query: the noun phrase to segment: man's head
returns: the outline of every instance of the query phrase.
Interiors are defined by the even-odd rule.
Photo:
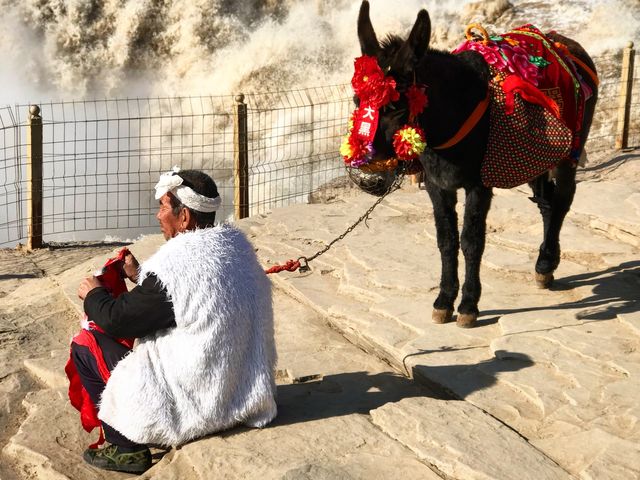
[[[220,197],[215,183],[211,177],[201,171],[193,170],[180,170],[175,166],[173,170],[162,175],[156,187],[156,198],[161,203],[157,215],[163,234],[167,240],[180,233],[198,228],[213,227],[215,220],[215,212],[220,206]]]

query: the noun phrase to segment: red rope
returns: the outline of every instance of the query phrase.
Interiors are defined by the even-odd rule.
[[[284,265],[279,265],[277,264],[264,271],[266,274],[277,273],[284,271],[288,271],[292,272],[297,270],[300,266],[300,261],[291,259],[287,261]]]

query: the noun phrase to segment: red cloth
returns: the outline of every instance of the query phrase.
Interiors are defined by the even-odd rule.
[[[566,50],[556,44],[533,25],[528,24],[501,35],[468,40],[455,49],[454,54],[469,50],[479,52],[490,66],[492,79],[489,84],[491,102],[489,139],[481,170],[482,181],[487,187],[511,188],[529,181],[565,160],[575,161],[577,153],[581,151],[581,131],[585,103],[590,91],[584,89],[579,76]]]
[[[96,448],[105,441],[96,407],[82,384],[76,368],[70,357],[65,367],[65,372],[70,382],[68,394],[72,406],[80,412],[81,423],[86,432],[90,432],[96,427],[100,427],[100,436],[97,442],[89,446],[89,448]],[[107,260],[98,278],[114,298],[127,291],[127,286],[121,275],[123,262],[126,255],[130,253],[127,248],[123,248],[116,257]],[[88,329],[83,328],[72,339],[72,343],[87,347],[96,360],[98,371],[102,379],[106,383],[110,376],[110,372],[105,362],[100,348],[90,330],[106,333],[97,325],[89,320]],[[115,340],[127,347],[132,349],[134,339],[126,339],[116,338]],[[88,319],[85,313],[85,321]]]
[[[526,45],[527,52],[534,57],[540,57],[549,63],[541,70],[542,75],[538,77],[538,83],[537,88],[550,98],[558,105],[562,119],[574,134],[574,148],[576,148],[581,128],[584,104],[585,98],[572,63],[559,48],[555,45],[539,30],[531,25],[524,25],[501,36],[518,41],[522,45]]]
[[[483,184],[490,187],[509,188],[523,184],[553,168],[561,161],[569,157],[572,141],[572,133],[562,120],[552,113],[553,109],[546,106],[542,94],[537,93],[534,86],[527,87],[525,82],[512,81],[508,84],[504,73],[499,73],[492,67],[492,80],[489,84],[491,100],[489,140],[481,168],[481,177]],[[507,94],[504,87],[505,83],[512,94],[510,98],[512,102],[511,110],[507,112]],[[510,78],[517,78],[514,74]]]
[[[571,57],[567,53],[566,48],[554,42],[533,25],[528,24],[501,35],[489,37],[483,40],[467,40],[455,49],[454,53],[470,50],[476,51],[482,55],[490,66],[507,76],[513,76],[520,79],[518,89],[504,92],[508,95],[506,108],[513,112],[513,94],[517,93],[525,100],[544,107],[554,114],[559,111],[561,120],[572,132],[572,150],[577,153],[580,149],[580,136],[585,102],[589,94],[584,88]],[[542,96],[549,97],[549,102],[543,101]]]
[[[514,104],[515,100],[514,95],[517,92],[526,102],[537,104],[547,109],[554,114],[555,118],[560,118],[560,110],[558,104],[549,97],[545,95],[538,89],[530,83],[515,75],[510,75],[503,81],[502,88],[506,96],[505,105],[505,113],[510,116],[514,111]]]

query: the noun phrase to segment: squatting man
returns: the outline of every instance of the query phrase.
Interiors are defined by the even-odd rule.
[[[276,358],[270,283],[258,262],[251,244],[240,231],[229,225],[214,226],[215,214],[221,203],[215,182],[202,171],[175,168],[163,174],[155,187],[155,198],[159,200],[158,220],[167,243],[140,266],[132,254],[127,254],[122,265],[123,274],[138,285],[114,299],[98,279],[90,276],[81,282],[78,291],[88,318],[98,327],[90,331],[110,373],[105,382],[100,373],[95,353],[85,346],[72,343],[71,355],[84,389],[97,409],[108,446],[87,449],[83,456],[86,462],[98,468],[140,473],[152,466],[149,445],[176,446],[193,439],[241,424],[258,428],[268,424],[276,415],[274,367]],[[132,350],[117,340],[128,337],[138,338]]]

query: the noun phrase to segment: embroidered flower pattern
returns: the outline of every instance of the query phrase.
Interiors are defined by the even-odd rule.
[[[530,56],[529,61],[533,64],[537,66],[539,68],[543,68],[551,64],[551,62],[547,61],[547,60],[540,56]]]
[[[531,55],[520,43],[517,39],[509,37],[507,34],[503,36],[497,35],[489,37],[487,41],[476,41],[474,40],[466,41],[456,48],[452,53],[459,53],[465,51],[476,51],[482,55],[487,63],[501,71],[515,74],[527,81],[533,85],[538,87],[539,79],[541,74],[540,70],[551,63],[541,57]],[[527,25],[519,29],[524,30],[537,31],[531,26]]]
[[[537,65],[530,62],[530,55],[525,49],[520,46],[512,46],[506,47],[505,45],[504,52],[509,57],[508,67],[510,72],[520,76],[521,77],[536,86],[538,85],[538,79],[539,69]]]
[[[489,65],[493,66],[499,70],[503,70],[507,65],[507,61],[502,55],[500,47],[492,41],[486,44],[482,42],[470,41],[466,41],[453,51],[453,53],[459,53],[470,50],[475,51],[481,54]]]

